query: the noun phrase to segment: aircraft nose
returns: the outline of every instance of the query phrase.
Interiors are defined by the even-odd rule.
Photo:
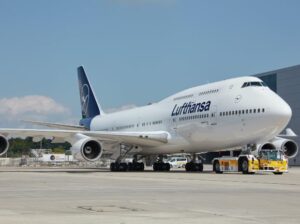
[[[286,126],[289,122],[292,116],[292,110],[290,106],[282,99],[281,98],[278,104],[276,104],[274,114],[274,118],[284,126]]]
[[[282,111],[283,112],[281,112],[283,117],[287,118],[289,121],[292,116],[292,110],[290,106],[285,102],[285,106],[283,106]]]

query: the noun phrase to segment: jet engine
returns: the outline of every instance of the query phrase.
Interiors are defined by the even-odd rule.
[[[4,155],[8,150],[9,146],[9,142],[8,142],[7,138],[1,135],[0,136],[0,156]]]
[[[298,147],[297,143],[292,140],[289,139],[277,138],[271,143],[275,145],[277,149],[279,149],[283,151],[286,157],[291,158],[295,157],[298,153]]]
[[[271,150],[276,149],[276,147],[273,143],[267,142],[268,143],[261,144],[257,146],[258,151],[266,149],[270,149]]]
[[[84,161],[93,162],[98,160],[101,158],[103,151],[103,150],[102,146],[100,142],[94,139],[90,138],[83,138],[75,143],[72,147],[71,150],[73,155],[75,159],[82,161]]]

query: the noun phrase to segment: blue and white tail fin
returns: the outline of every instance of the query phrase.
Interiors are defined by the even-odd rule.
[[[83,120],[87,119],[91,119],[95,117],[95,116],[102,115],[104,114],[99,104],[98,103],[94,93],[92,87],[89,82],[88,78],[82,66],[81,66],[77,68],[78,76],[79,88],[80,94],[80,98],[82,113],[82,118]]]

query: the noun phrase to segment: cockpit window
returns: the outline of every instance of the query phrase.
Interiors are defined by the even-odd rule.
[[[261,82],[262,86],[267,87],[267,84],[265,82]]]
[[[243,88],[251,86],[261,87],[268,86],[263,82],[246,82],[242,85],[242,89]]]
[[[262,86],[261,82],[251,82],[251,86]]]

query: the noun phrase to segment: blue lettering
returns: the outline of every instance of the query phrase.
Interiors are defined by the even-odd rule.
[[[173,109],[171,116],[176,116],[184,114],[190,114],[198,112],[208,111],[210,110],[211,102],[212,101],[209,101],[200,103],[188,102],[190,103],[185,102],[182,106],[179,106],[176,104]]]

